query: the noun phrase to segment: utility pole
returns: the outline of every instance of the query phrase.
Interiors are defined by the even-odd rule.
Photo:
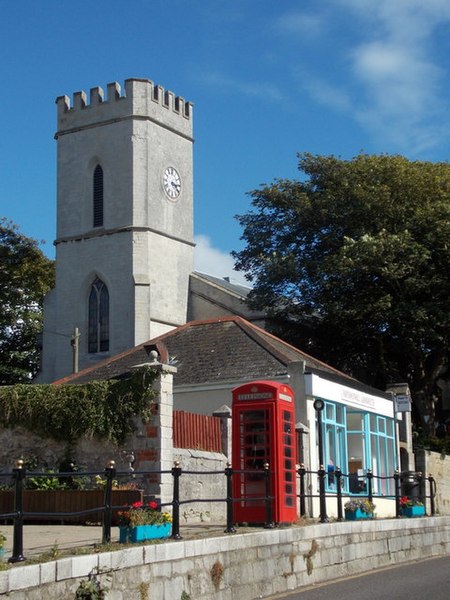
[[[80,334],[79,330],[76,326],[74,329],[73,335],[71,339],[71,343],[73,350],[73,373],[78,373],[79,359],[79,342]]]

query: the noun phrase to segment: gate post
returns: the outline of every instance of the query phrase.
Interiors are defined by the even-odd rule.
[[[13,476],[15,480],[15,510],[13,534],[13,548],[12,555],[8,560],[9,563],[21,562],[26,560],[23,554],[23,482],[26,475],[26,471],[23,460],[17,460],[16,466],[13,470]]]
[[[116,474],[115,461],[111,460],[105,470],[106,483],[104,497],[103,523],[102,532],[102,543],[107,544],[111,542],[112,499],[112,482],[115,475]]]
[[[179,530],[180,521],[179,498],[179,481],[181,474],[181,470],[179,461],[175,461],[172,469],[173,483],[173,500],[172,505],[173,509],[172,514],[173,518],[172,529],[172,539],[182,539]]]

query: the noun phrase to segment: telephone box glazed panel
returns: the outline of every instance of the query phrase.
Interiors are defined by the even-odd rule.
[[[234,522],[264,523],[266,519],[265,497],[266,493],[264,464],[268,462],[271,474],[272,517],[275,523],[293,522],[297,519],[296,480],[296,452],[294,395],[289,385],[268,381],[255,381],[236,388],[233,392],[232,427],[232,469],[238,472],[233,476]]]

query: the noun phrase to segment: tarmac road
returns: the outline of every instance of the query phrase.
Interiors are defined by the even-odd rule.
[[[324,584],[320,584],[294,593],[272,596],[264,600],[421,600],[425,599],[436,600],[450,600],[450,556],[445,556],[374,571],[369,573]]]

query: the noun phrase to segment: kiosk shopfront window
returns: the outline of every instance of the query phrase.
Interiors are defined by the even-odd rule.
[[[336,491],[336,479],[333,473],[337,465],[346,476],[342,480],[343,491],[355,494],[367,494],[367,485],[365,475],[370,468],[375,476],[373,480],[373,493],[381,495],[393,495],[393,482],[388,478],[393,476],[396,467],[395,452],[394,419],[362,411],[356,411],[352,408],[330,402],[325,402],[323,421],[324,435],[324,453],[326,464],[327,475],[325,483],[327,491]]]

